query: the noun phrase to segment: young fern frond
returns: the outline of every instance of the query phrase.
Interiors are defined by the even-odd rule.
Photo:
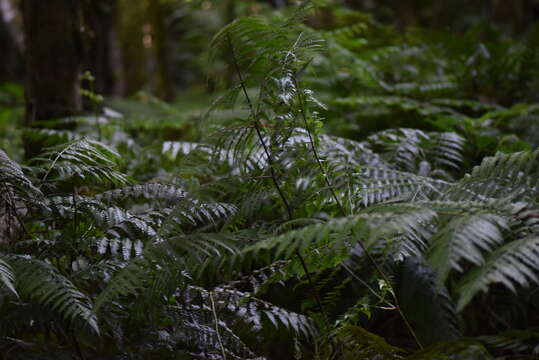
[[[264,18],[254,16],[237,19],[223,28],[215,35],[210,44],[210,51],[214,54],[221,49],[227,52],[233,47],[237,64],[246,74],[255,75],[261,75],[265,78],[269,78],[279,67],[270,60],[277,56],[284,57],[286,62],[294,61],[301,57],[300,52],[308,52],[320,49],[320,41],[306,34],[297,38],[291,28],[296,28],[299,21],[311,8],[307,5],[299,6],[294,15],[281,24],[270,24]],[[248,77],[247,82],[252,81]]]

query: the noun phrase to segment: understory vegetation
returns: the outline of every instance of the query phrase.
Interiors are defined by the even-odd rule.
[[[2,87],[0,160],[0,351],[4,359],[533,359],[539,357],[539,149],[539,49],[539,27],[518,41],[483,23],[460,35],[418,28],[400,32],[364,13],[337,7],[329,9],[331,23],[316,23],[312,7],[304,6],[258,16],[241,17],[218,31],[209,45],[211,77],[225,76],[220,62],[228,63],[229,89],[195,104],[165,102],[144,93],[136,100],[103,100],[89,88],[84,93],[92,109],[87,115],[60,119],[24,130],[15,121],[22,111],[14,103],[23,96],[15,87]],[[17,138],[42,144],[41,155],[23,162]]]

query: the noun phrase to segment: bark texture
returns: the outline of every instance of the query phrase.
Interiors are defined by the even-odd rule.
[[[66,117],[76,114],[81,111],[80,80],[81,65],[83,56],[82,48],[81,6],[79,0],[24,0],[23,7],[26,53],[26,125],[30,127],[36,126],[36,122]],[[25,154],[27,158],[37,155],[41,150],[41,144],[26,138],[25,143]]]

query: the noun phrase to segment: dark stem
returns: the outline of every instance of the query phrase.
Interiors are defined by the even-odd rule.
[[[79,343],[73,331],[71,335],[72,336],[73,344],[74,342],[76,352],[79,359],[83,360],[85,359]]]
[[[312,151],[319,168],[330,191],[334,200],[336,203],[343,217],[347,216],[346,212],[342,204],[338,198],[324,166],[320,158],[307,120],[305,103],[296,77],[293,75],[293,79],[300,107],[300,111],[309,140]],[[358,241],[361,248],[369,260],[375,268],[376,271],[390,288],[395,308],[399,314],[409,332],[420,349],[424,349],[415,332],[401,308],[394,288],[388,277],[362,241]]]
[[[275,173],[273,157],[272,157],[263,137],[260,124],[256,116],[257,114],[254,109],[253,105],[246,89],[245,84],[235,53],[230,37],[228,37],[228,42],[232,57],[232,61],[239,78],[241,88],[249,107],[251,114],[253,118],[254,126],[258,139],[262,146],[270,168],[271,179],[286,209],[289,220],[293,220],[293,214],[289,202],[279,184]],[[317,305],[323,315],[326,326],[330,328],[329,320],[321,301],[319,294],[313,279],[304,259],[298,249],[295,252],[307,277],[309,284],[313,291]]]

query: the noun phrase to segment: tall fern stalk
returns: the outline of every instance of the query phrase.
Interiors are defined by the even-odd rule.
[[[247,91],[241,70],[236,57],[234,48],[229,36],[227,36],[228,44],[235,70],[238,76],[241,88],[248,104],[258,140],[263,148],[269,166],[272,182],[278,193],[285,208],[290,222],[294,219],[293,213],[289,202],[278,182],[276,177],[273,158],[266,144],[261,131],[261,125],[258,119],[252,103]],[[295,252],[307,277],[309,283],[312,289],[318,306],[322,314],[326,326],[329,330],[330,325],[328,317],[323,305],[319,294],[311,274],[303,257],[299,251]]]

